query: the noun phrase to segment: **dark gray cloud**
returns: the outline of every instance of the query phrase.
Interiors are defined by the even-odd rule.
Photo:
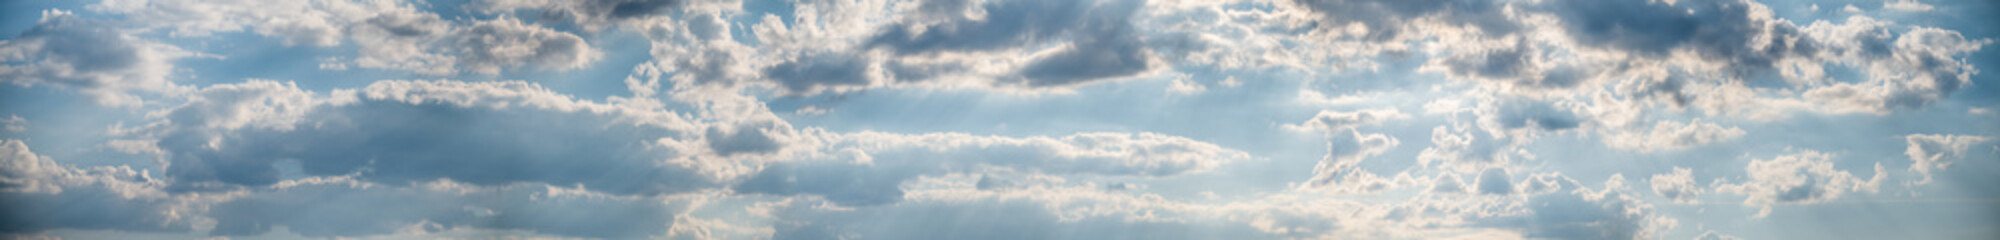
[[[840,87],[867,86],[877,81],[875,75],[871,73],[870,60],[847,54],[833,53],[823,53],[802,57],[796,60],[780,63],[763,69],[764,76],[776,80],[785,92],[795,94],[809,94]]]
[[[1143,43],[1138,39],[1136,31],[1130,25],[1092,25],[1101,29],[1090,29],[1068,48],[1037,60],[1020,69],[1020,74],[1025,80],[1025,84],[1032,87],[1050,87],[1069,86],[1093,80],[1133,75],[1151,68],[1150,54]]]
[[[1770,71],[1777,60],[1790,57],[1810,57],[1820,49],[1792,24],[1776,18],[1761,4],[1747,0],[1698,0],[1678,1],[1670,5],[1665,2],[1633,0],[1607,1],[1583,0],[1562,0],[1545,3],[1559,19],[1571,39],[1587,46],[1611,48],[1653,57],[1663,57],[1677,49],[1689,49],[1707,59],[1736,67],[1738,71]],[[1743,75],[1769,72],[1738,72]]]
[[[882,26],[880,33],[868,38],[861,47],[868,49],[884,49],[898,56],[929,55],[940,53],[974,53],[1036,48],[1051,43],[1068,44],[1066,48],[1031,61],[995,84],[1024,86],[1033,88],[1070,86],[1095,80],[1134,75],[1154,67],[1151,54],[1132,22],[1133,15],[1144,5],[1144,1],[1121,0],[1095,1],[1018,0],[988,2],[981,6],[985,17],[974,19],[962,13],[969,3],[960,2],[928,2],[921,6],[919,15],[898,23]],[[936,70],[951,70],[955,68],[931,68],[912,66],[901,66],[889,70],[898,81],[921,81],[937,74]],[[784,81],[787,86],[812,86],[791,81]],[[831,78],[843,82],[854,82],[847,78]],[[854,72],[855,66],[845,65],[844,69]],[[798,63],[784,63],[779,66],[790,66]]]

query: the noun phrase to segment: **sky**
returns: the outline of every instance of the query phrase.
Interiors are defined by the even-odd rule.
[[[2000,105],[2000,77],[1980,71],[1999,61],[2000,1],[1968,0],[296,0],[0,1],[0,239],[1582,239],[2000,239]]]

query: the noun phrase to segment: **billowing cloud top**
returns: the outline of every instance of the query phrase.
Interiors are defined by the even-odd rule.
[[[2000,238],[2000,140],[2000,80],[1979,71],[2000,58],[1988,48],[2000,36],[2000,3],[1972,0],[1222,0],[389,0],[103,0],[0,2],[0,173],[0,238],[139,239],[460,239],[1990,239]]]

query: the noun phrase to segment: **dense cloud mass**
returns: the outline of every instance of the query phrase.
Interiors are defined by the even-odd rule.
[[[1765,239],[1994,239],[2000,176],[1996,78],[1981,74],[1979,65],[2000,60],[1984,49],[2000,37],[1991,2],[1946,0],[1818,2],[1745,0],[477,0],[98,0],[0,4],[0,86],[0,239],[360,238],[371,239]]]
[[[58,9],[41,12],[42,17],[34,27],[0,44],[0,74],[1,81],[21,86],[43,86],[73,89],[91,97],[96,103],[110,105],[138,105],[142,100],[132,92],[173,93],[180,88],[168,79],[174,68],[173,60],[191,55],[176,47],[140,39],[116,29],[105,26],[109,23],[94,19],[86,19]]]

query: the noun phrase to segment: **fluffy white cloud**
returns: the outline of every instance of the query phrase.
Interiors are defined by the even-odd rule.
[[[1913,162],[1909,170],[1924,177],[1913,184],[1922,184],[1930,182],[1933,176],[1933,171],[1941,171],[1949,167],[1953,161],[1963,157],[1970,146],[1990,141],[1988,137],[1972,135],[1918,134],[1905,135],[1907,146],[1905,153]]]
[[[0,42],[0,81],[23,86],[49,86],[76,90],[91,98],[96,103],[106,105],[137,106],[143,102],[135,93],[176,94],[184,90],[169,79],[174,67],[173,60],[195,55],[170,45],[145,40],[131,35],[129,31],[112,27],[112,23],[104,20],[88,19],[61,10],[45,10],[35,26],[15,37]]]
[[[1761,208],[1758,217],[1767,216],[1770,212],[1770,206],[1774,204],[1809,204],[1833,200],[1848,192],[1877,192],[1881,182],[1888,174],[1878,162],[1874,167],[1875,176],[1868,179],[1862,179],[1849,172],[1835,168],[1832,161],[1833,155],[1807,150],[1763,160],[1753,160],[1745,169],[1748,175],[1743,181],[1735,183],[1719,183],[1714,190],[1719,193],[1734,193],[1746,196],[1743,205]]]

